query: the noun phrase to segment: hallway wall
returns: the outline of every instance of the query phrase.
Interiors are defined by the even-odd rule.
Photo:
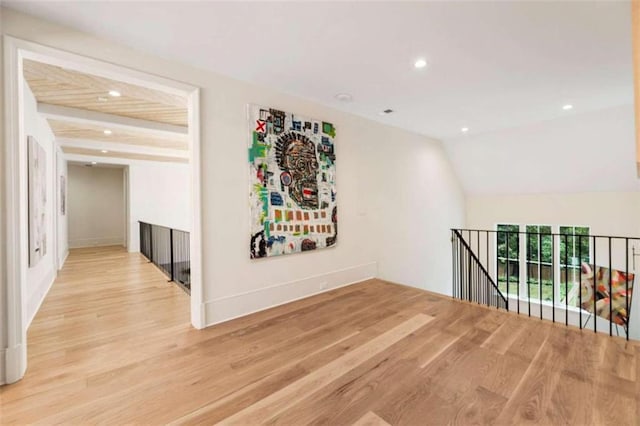
[[[449,228],[462,225],[464,220],[464,199],[463,192],[439,141],[378,123],[264,87],[239,81],[183,64],[169,61],[9,10],[3,10],[2,32],[28,40],[190,84],[200,89],[202,196],[202,260],[204,312],[207,324],[212,324],[289,301],[375,276],[445,293],[450,289],[450,271]],[[337,175],[340,233],[337,246],[330,249],[269,259],[249,260],[249,224],[246,107],[248,103],[266,105],[331,122],[336,126]]]
[[[116,245],[125,245],[125,208],[123,168],[105,167],[86,167],[85,165],[69,164],[68,200],[69,228],[69,244],[70,248]]]
[[[27,269],[27,283],[24,295],[24,302],[26,309],[27,324],[30,324],[39,307],[57,276],[58,266],[58,251],[61,247],[58,243],[58,231],[56,224],[66,222],[66,217],[61,215],[59,209],[59,177],[57,169],[58,163],[57,158],[60,152],[55,142],[55,138],[46,120],[38,114],[36,100],[28,85],[24,83],[24,127],[26,136],[33,136],[46,153],[46,202],[45,206],[46,222],[46,253],[37,264]]]
[[[191,198],[190,169],[187,164],[175,164],[164,162],[145,162],[130,162],[129,167],[129,214],[128,251],[133,252],[139,252],[139,221],[191,232]]]

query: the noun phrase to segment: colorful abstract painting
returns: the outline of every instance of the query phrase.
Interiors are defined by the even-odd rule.
[[[336,244],[338,235],[335,173],[336,169],[336,159],[334,147],[335,129],[332,123],[312,119],[271,108],[249,105],[250,135],[248,149],[250,169],[251,193],[250,197],[251,213],[250,258],[261,258],[326,248]]]
[[[33,267],[46,255],[47,249],[47,203],[46,180],[47,173],[46,166],[46,153],[34,137],[28,136],[28,189],[29,239],[29,266]]]
[[[597,266],[595,276],[591,266],[583,262],[582,267],[581,292],[582,308],[588,311],[608,320],[610,318],[613,323],[618,325],[627,326],[629,318],[628,306],[630,310],[635,275],[631,273],[627,275],[624,271]]]

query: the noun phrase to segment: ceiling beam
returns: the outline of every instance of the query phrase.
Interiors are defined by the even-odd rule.
[[[110,142],[82,139],[56,138],[56,141],[61,148],[69,147],[70,148],[76,148],[89,149],[99,151],[105,150],[111,152],[117,152],[141,154],[146,155],[162,156],[189,159],[189,152],[184,150],[152,147]]]
[[[38,103],[38,111],[43,117],[60,121],[65,121],[73,123],[112,128],[115,128],[127,131],[142,132],[147,134],[173,138],[181,138],[186,139],[188,136],[188,128],[186,127],[127,117],[75,108],[61,106],[43,103]]]
[[[120,159],[144,161],[179,163],[189,164],[189,159],[174,157],[151,155],[136,153],[116,152],[102,153],[98,150],[70,147],[63,147],[62,149],[66,159],[69,160],[75,160],[79,158],[81,162],[83,157],[91,158],[94,162],[98,158],[109,163],[109,159]]]
[[[635,111],[636,133],[636,156],[638,176],[640,178],[640,0],[633,0],[631,5],[632,19],[633,58],[634,62],[634,74],[635,96]]]

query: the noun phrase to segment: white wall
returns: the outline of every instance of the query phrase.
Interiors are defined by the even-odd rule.
[[[125,245],[125,209],[123,168],[105,167],[88,167],[84,165],[70,164],[68,168],[69,183],[68,188],[69,244],[71,248],[98,246]]]
[[[191,194],[190,169],[187,164],[175,164],[163,162],[140,162],[130,162],[128,169],[129,191],[128,248],[130,252],[139,252],[139,221],[191,232]]]
[[[4,244],[0,244],[0,324],[8,324],[7,295],[7,279],[6,254]],[[6,215],[7,207],[6,203],[5,176],[4,166],[5,162],[5,149],[0,149],[0,162],[3,166],[0,175],[0,241],[6,241],[5,229],[6,225]],[[6,383],[5,367],[7,363],[6,359],[7,349],[9,345],[6,326],[0,326],[0,384]],[[4,85],[4,48],[3,43],[0,43],[0,79]],[[0,117],[4,117],[4,99],[0,103]],[[0,7],[0,22],[5,9]],[[0,135],[4,139],[4,133]],[[0,118],[1,123],[4,118]]]
[[[397,140],[393,130],[377,143],[366,141],[373,146],[369,153],[369,165],[365,167],[358,192],[372,191],[373,195],[368,212],[372,217],[372,226],[376,233],[365,238],[365,244],[375,245],[379,262],[379,278],[449,295],[451,295],[451,283],[450,228],[463,224],[465,203],[463,194],[445,153],[440,143],[417,136],[405,135],[402,140]]]
[[[47,178],[46,187],[46,226],[47,244],[45,256],[34,266],[29,268],[27,272],[27,283],[25,294],[26,298],[25,302],[27,323],[30,324],[38,309],[56,277],[58,268],[58,259],[57,255],[58,245],[56,237],[57,232],[56,225],[56,217],[58,213],[58,208],[57,162],[56,157],[58,152],[53,133],[45,119],[37,113],[37,104],[34,96],[27,84],[24,84],[24,127],[26,136],[33,136],[44,150],[46,154],[46,174]]]
[[[478,195],[543,193],[563,193],[640,191],[640,186],[635,163],[635,133],[633,104],[599,111],[579,114],[569,113],[567,117],[501,131],[454,139],[445,143],[455,169],[467,194]]]
[[[467,197],[467,226],[474,229],[495,229],[496,224],[500,223],[590,225],[592,234],[603,235],[640,236],[640,192],[592,192],[576,194],[538,194],[522,195],[472,196]]]
[[[202,184],[203,298],[207,325],[297,298],[378,275],[387,279],[445,292],[450,286],[450,249],[447,231],[450,227],[462,225],[464,216],[462,190],[452,172],[439,142],[338,111],[278,92],[164,60],[10,11],[4,10],[2,25],[3,32],[28,40],[184,82],[201,88]],[[337,176],[340,239],[336,247],[320,251],[253,261],[249,259],[249,226],[246,103],[267,105],[332,122],[336,126]],[[411,183],[420,187],[409,200]]]

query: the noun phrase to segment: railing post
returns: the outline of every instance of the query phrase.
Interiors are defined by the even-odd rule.
[[[471,302],[472,300],[472,276],[471,259],[471,255],[469,250],[467,254],[468,262],[468,301]]]
[[[509,251],[509,233],[510,232],[506,231],[506,248],[505,263],[506,285],[506,289],[507,299],[509,298],[510,276],[510,272]],[[496,267],[497,269],[499,268],[498,263]]]
[[[174,281],[175,277],[174,272],[174,236],[173,229],[170,229],[170,267],[171,281]]]
[[[538,227],[538,249],[537,247],[538,253],[538,285],[539,307],[540,319],[543,319],[543,314],[542,310],[543,306],[542,301],[543,297],[542,290],[542,239],[541,228],[543,227]]]
[[[612,238],[610,237],[608,238],[609,262],[609,332],[612,337],[612,313],[613,315],[612,306],[613,301],[612,284]],[[594,285],[595,283],[595,276],[594,278]],[[595,259],[594,262],[595,264]]]
[[[582,329],[582,271],[582,235],[578,235],[578,261],[579,269],[578,267],[579,283],[579,289],[578,293],[579,297],[579,307],[578,305],[579,313],[579,328]],[[574,242],[575,240],[575,230],[574,232]]]
[[[564,237],[565,243],[564,263],[565,265],[565,325],[568,326],[568,299],[569,295],[568,284],[569,277],[568,272],[569,274],[568,255],[568,237],[565,233]]]
[[[555,295],[556,281],[555,283],[556,275],[556,270],[555,263],[556,259],[555,246],[555,236],[552,231],[551,239],[552,245],[552,259],[551,266],[552,288],[552,322],[556,323],[555,322]]]
[[[593,250],[593,284],[592,291],[594,303],[594,308],[593,306],[594,311],[592,316],[594,320],[594,333],[597,333],[597,292],[598,288],[597,281],[597,274],[596,253],[596,249],[597,243],[596,236],[593,236],[593,247],[592,252]]]
[[[627,316],[625,325],[626,339],[628,342],[629,338],[630,311],[629,300],[629,238],[625,238],[625,311]],[[635,245],[633,251],[635,252]],[[634,254],[634,260],[635,258],[635,253]]]
[[[149,261],[153,263],[154,261],[153,239],[153,225],[149,224]]]

